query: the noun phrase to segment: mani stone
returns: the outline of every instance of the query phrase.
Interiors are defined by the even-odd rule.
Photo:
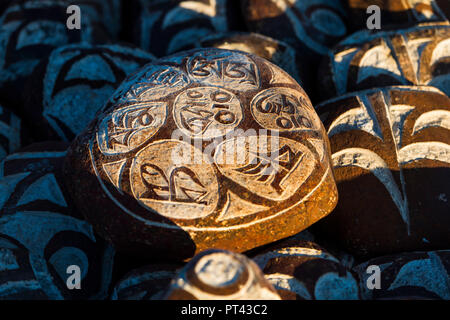
[[[11,283],[12,287],[4,288],[0,285],[0,300],[4,291],[7,296],[23,289],[21,280],[27,281],[29,277],[36,277],[42,290],[49,299],[101,299],[107,297],[112,272],[113,248],[95,235],[92,226],[87,222],[83,221],[71,205],[70,198],[61,182],[61,169],[65,154],[66,144],[49,142],[32,145],[8,156],[2,163],[0,169],[0,237],[11,238],[27,251],[19,254],[28,259],[20,263],[33,269],[34,275],[27,272],[19,272],[17,284]],[[81,289],[70,290],[66,284],[74,282],[69,277],[73,274],[66,271],[73,265],[80,267]],[[36,284],[30,283],[35,288]]]
[[[449,62],[450,56],[450,24],[447,22],[438,24],[422,24],[411,28],[376,32],[362,31],[356,33],[342,41],[329,52],[328,57],[323,60],[321,67],[317,90],[321,90],[323,100],[349,92],[385,86],[400,85],[427,85],[437,87],[448,95],[450,94],[450,66]]]
[[[404,253],[374,258],[353,268],[360,275],[360,286],[363,299],[368,300],[389,300],[393,299],[398,300],[442,300],[450,300],[450,250],[438,250],[440,251],[416,252]],[[376,283],[376,276],[379,276],[379,289],[371,289]],[[380,272],[374,271],[378,267]]]
[[[238,14],[235,12],[240,10],[235,1],[219,0],[155,0],[151,1],[143,0],[132,0],[127,5],[128,15],[127,13],[129,30],[125,28],[124,32],[132,38],[134,43],[143,49],[152,53],[159,57],[185,50],[194,48],[197,40],[208,35],[220,32],[224,32],[234,28]]]
[[[85,43],[62,46],[56,49],[36,67],[27,85],[26,96],[23,113],[26,118],[41,140],[60,140],[69,142],[88,125],[100,108],[106,103],[125,77],[154,59],[152,55],[131,46],[121,45],[92,45]]]
[[[285,71],[295,79],[310,96],[311,86],[309,82],[308,75],[302,72],[303,64],[300,56],[292,46],[286,43],[257,33],[239,32],[230,32],[226,33],[221,33],[208,36],[199,40],[197,47],[207,48],[211,47],[230,50],[238,50],[257,55],[268,60]]]
[[[302,58],[302,69],[306,71],[310,78],[313,79],[317,73],[317,68],[321,58],[326,55],[330,48],[332,47],[347,34],[347,13],[340,0],[243,0],[241,2],[243,14],[246,21],[247,26],[250,31],[260,33],[285,42],[295,47]]]
[[[40,60],[50,54],[53,48],[66,44],[80,42],[87,42],[106,41],[106,35],[99,30],[87,15],[83,15],[80,30],[75,29],[71,30],[67,28],[66,23],[69,16],[66,12],[68,5],[61,1],[39,0],[30,0],[16,3],[10,6],[3,14],[0,19],[0,98],[4,104],[15,111],[23,102],[23,83],[30,75]]]
[[[324,250],[316,244],[312,242],[294,239],[287,239],[275,245],[270,246],[261,253],[253,257],[253,261],[263,270],[265,278],[274,286],[283,300],[357,300],[360,298],[358,282],[350,269],[341,264],[339,260]]]
[[[334,172],[339,192],[339,202],[335,210],[326,218],[313,227],[316,235],[327,236],[331,240],[342,245],[349,252],[362,257],[370,257],[405,251],[444,249],[450,247],[450,99],[438,89],[431,87],[415,87],[401,86],[374,89],[352,93],[325,102],[317,106],[317,110],[324,124],[330,139]]]
[[[117,283],[111,296],[111,300],[161,300],[173,278],[175,278],[182,267],[182,265],[172,264],[155,264],[153,265],[149,265],[132,271]]]
[[[4,159],[7,155],[16,151],[24,144],[28,143],[30,139],[29,136],[29,132],[26,127],[24,127],[22,120],[12,112],[5,108],[0,105],[0,161]]]
[[[366,9],[372,5],[376,5],[381,9],[380,14],[380,18],[381,28],[383,29],[387,26],[395,25],[402,26],[415,24],[423,22],[440,21],[448,21],[450,17],[450,2],[447,0],[375,0],[347,0],[350,13],[350,22],[355,30],[367,28],[367,19],[374,13],[368,14]]]
[[[281,300],[276,290],[272,286],[264,277],[263,273],[253,261],[243,255],[225,250],[210,249],[203,252],[194,257],[179,273],[172,281],[169,287],[163,297],[166,300]]]
[[[78,208],[104,238],[114,243],[117,250],[143,257],[165,256],[172,259],[184,259],[208,248],[230,249],[241,252],[296,234],[328,214],[336,205],[337,193],[329,161],[329,147],[326,133],[305,92],[289,75],[263,58],[241,52],[210,48],[189,51],[150,63],[126,79],[95,119],[75,140],[68,153],[65,165],[65,180]]]

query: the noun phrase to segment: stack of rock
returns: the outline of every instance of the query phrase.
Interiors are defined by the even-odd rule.
[[[379,300],[450,299],[450,43],[450,7],[446,1],[286,0],[112,0],[11,0],[0,4],[0,299],[93,299],[138,300],[168,299]],[[367,30],[367,7],[376,4],[381,10],[381,30]],[[78,19],[66,9],[73,4],[80,8],[81,29],[68,28],[67,18]]]

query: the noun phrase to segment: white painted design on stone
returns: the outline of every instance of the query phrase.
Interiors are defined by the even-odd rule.
[[[122,192],[121,180],[125,168],[126,160],[125,158],[124,160],[120,160],[115,162],[107,163],[102,164],[102,167],[105,172],[113,185],[121,192]]]
[[[336,53],[333,58],[332,53],[329,53],[334,61],[332,65],[333,71],[333,77],[336,88],[337,93],[341,95],[347,92],[347,87],[349,68],[350,64],[354,57],[358,52],[358,48],[350,48]]]
[[[388,114],[393,134],[395,140],[397,145],[397,149],[402,147],[402,137],[404,125],[406,119],[409,115],[415,108],[411,106],[403,105],[395,105],[391,106]]]
[[[398,157],[400,165],[405,165],[411,162],[427,159],[441,161],[446,163],[450,163],[450,145],[440,142],[431,141],[429,142],[419,142],[410,144],[404,147],[398,151]]]
[[[18,183],[28,176],[31,172],[24,172],[26,173],[21,173],[4,177],[0,180],[0,209],[1,207],[2,209],[6,202],[14,191]]]
[[[25,191],[19,200],[17,206],[25,205],[33,201],[40,200],[47,200],[63,207],[67,207],[67,204],[54,175],[55,174],[50,173],[41,177],[32,183]]]
[[[332,155],[333,164],[334,168],[338,168],[352,166],[358,167],[372,172],[385,187],[389,193],[393,201],[397,207],[401,215],[403,220],[406,223],[409,233],[410,227],[408,203],[406,197],[403,197],[401,192],[395,181],[389,168],[384,160],[378,155],[370,150],[359,148],[349,148],[340,151]]]
[[[358,283],[351,274],[351,273],[347,271],[345,276],[341,276],[334,272],[329,272],[322,275],[316,282],[314,293],[316,300],[359,300],[358,291]]]
[[[351,109],[341,114],[333,121],[329,127],[328,132],[328,136],[331,137],[336,134],[343,132],[354,130],[361,130],[366,132],[378,138],[383,141],[383,136],[377,118],[369,101],[365,95],[356,97],[360,103],[360,108]]]
[[[357,80],[358,84],[367,79],[371,77],[376,77],[382,75],[389,75],[393,76],[397,79],[402,83],[405,81],[402,78],[402,73],[398,64],[393,55],[391,50],[385,41],[383,40],[382,44],[372,48],[365,52],[363,57],[360,62]]]
[[[292,276],[284,274],[276,273],[272,274],[266,274],[265,277],[274,287],[277,290],[286,290],[292,292],[306,300],[313,300],[308,290],[302,282]]]
[[[392,290],[398,288],[406,286],[413,286],[422,287],[431,292],[435,293],[443,299],[447,300],[450,299],[450,288],[448,287],[447,280],[448,275],[442,272],[442,268],[438,265],[431,259],[423,259],[411,261],[402,266],[395,279],[390,286],[388,290]]]
[[[227,193],[227,198],[225,206],[219,216],[218,221],[228,220],[230,219],[243,217],[258,213],[263,211],[269,209],[268,207],[262,205],[258,205],[248,201],[244,200],[229,190]]]
[[[450,130],[450,111],[444,110],[434,110],[422,114],[418,117],[414,125],[412,135],[417,133],[424,129],[432,127],[441,127]]]
[[[430,66],[432,66],[436,63],[441,61],[446,58],[450,58],[450,39],[446,39],[438,43],[434,49],[431,57]]]

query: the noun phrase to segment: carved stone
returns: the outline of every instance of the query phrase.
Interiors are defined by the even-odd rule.
[[[367,9],[370,5],[377,5],[381,10],[381,26],[383,30],[387,26],[394,25],[398,26],[411,25],[423,22],[442,21],[448,21],[450,17],[450,4],[448,0],[363,0],[347,0],[348,5],[350,12],[350,21],[354,29],[366,29],[366,22],[368,18]]]
[[[65,169],[66,181],[79,209],[103,236],[114,243],[119,250],[150,257],[156,254],[181,259],[192,257],[196,252],[215,247],[232,249],[241,252],[297,233],[329,213],[336,205],[337,195],[329,161],[328,141],[323,127],[306,94],[292,78],[273,64],[257,56],[220,49],[203,49],[172,56],[148,65],[125,80],[98,116],[75,141],[68,154]]]
[[[218,0],[177,0],[173,1],[161,0],[155,0],[151,1],[143,0],[131,0],[127,7],[128,30],[124,30],[133,40],[133,42],[143,49],[152,53],[159,57],[185,50],[194,48],[196,41],[200,38],[219,32],[225,32],[229,30],[236,30],[239,10],[236,1]]]
[[[349,251],[361,256],[374,256],[397,252],[417,250],[444,249],[450,246],[450,163],[450,99],[437,89],[430,87],[409,87],[405,86],[367,90],[342,96],[317,106],[317,110],[326,128],[331,144],[334,173],[338,185],[339,195],[339,202],[334,212],[313,227],[321,228],[320,234],[340,243]]]
[[[317,73],[317,68],[321,58],[327,54],[328,50],[341,40],[347,33],[347,14],[340,0],[243,0],[241,3],[243,12],[247,27],[250,31],[260,33],[288,43],[296,48],[302,60],[302,69],[313,82]]]
[[[359,289],[357,278],[353,275],[351,271],[341,264],[339,260],[325,251],[315,243],[301,240],[289,239],[269,247],[252,259],[263,271],[266,279],[272,284],[279,294],[285,300],[357,300],[360,298]]]
[[[450,25],[448,22],[439,24],[423,24],[407,29],[400,29],[393,31],[382,31],[374,33],[367,31],[358,32],[347,38],[334,47],[322,64],[319,74],[318,90],[321,90],[324,99],[354,91],[393,85],[427,85],[437,87],[448,95],[450,94],[450,53],[448,49],[450,45]]]
[[[70,43],[85,42],[91,43],[99,41],[103,42],[107,40],[107,36],[99,29],[88,15],[83,15],[80,30],[69,30],[66,25],[68,16],[66,12],[68,4],[60,1],[40,0],[29,0],[16,3],[10,6],[0,18],[0,101],[13,110],[23,104],[23,85],[41,59],[47,56],[56,47]]]
[[[441,251],[418,252],[403,253],[396,255],[385,256],[372,259],[353,268],[360,275],[360,285],[363,298],[369,300],[373,299],[382,300],[450,300],[450,286],[449,282],[450,274],[450,250],[439,250]],[[374,277],[375,272],[371,270],[367,271],[369,266],[379,266],[380,270],[380,288],[371,290],[368,288],[375,283]]]
[[[173,278],[177,276],[178,272],[182,267],[182,265],[172,264],[159,264],[155,265],[150,265],[134,270],[129,273],[115,285],[111,298],[113,300],[161,300]]]
[[[1,284],[5,278],[12,281],[12,264],[9,268],[11,272],[3,277],[0,272],[0,298],[17,298],[16,293],[24,291],[22,281],[31,281],[29,289],[32,295],[42,292],[49,299],[99,299],[106,298],[111,278],[114,250],[95,235],[91,225],[79,218],[79,214],[72,208],[70,198],[62,185],[60,172],[67,145],[54,143],[45,143],[30,146],[10,155],[2,162],[0,170],[0,248],[2,248],[2,239],[7,238],[15,244],[11,249],[21,248],[17,254],[7,254],[13,260],[20,260],[16,282],[11,282],[6,290]],[[67,274],[67,268],[72,265],[80,267],[82,277],[80,290],[69,290],[66,284],[71,274]],[[33,269],[32,273],[22,270],[22,266]],[[7,249],[12,247],[7,245]],[[2,262],[0,257],[0,267]]]
[[[102,26],[107,31],[109,36],[115,39],[119,36],[119,32],[121,28],[121,19],[122,5],[121,0],[63,0],[70,4],[74,4],[79,6],[81,10],[82,15],[89,15],[89,18],[95,23]]]
[[[243,255],[224,250],[206,250],[193,258],[180,272],[172,281],[163,298],[167,300],[281,300],[276,291],[264,277],[261,271],[255,263]]]
[[[95,116],[97,112],[107,101],[127,75],[154,59],[152,55],[131,46],[119,45],[105,45],[73,44],[66,46],[62,46],[54,50],[49,57],[43,60],[36,68],[27,84],[26,91],[27,95],[23,113],[28,121],[32,124],[36,135],[42,140],[55,140],[72,141],[74,137],[84,129]]]
[[[21,119],[16,115],[12,112],[5,108],[0,105],[0,161],[9,154],[14,152],[18,150],[22,145],[26,144],[30,141],[28,129],[24,125]]]
[[[311,81],[308,76],[303,70],[304,68],[302,58],[291,45],[257,33],[239,32],[229,32],[216,34],[205,37],[199,40],[197,47],[207,48],[211,47],[230,50],[238,50],[257,55],[268,60],[285,71],[295,79],[305,90],[311,98],[311,93],[312,88]]]

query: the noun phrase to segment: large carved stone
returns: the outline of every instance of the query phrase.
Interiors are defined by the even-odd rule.
[[[372,5],[377,5],[381,10],[381,27],[393,25],[401,26],[414,24],[423,22],[440,21],[448,21],[450,17],[450,4],[448,0],[347,0],[351,15],[350,22],[355,29],[362,29],[366,28],[366,24],[368,17],[367,8]]]
[[[261,271],[255,263],[243,255],[224,250],[206,250],[193,258],[179,273],[173,280],[163,296],[163,299],[170,300],[281,300],[277,292],[265,278]]]
[[[352,93],[326,102],[316,107],[328,132],[331,143],[333,166],[339,192],[339,202],[334,212],[317,225],[321,230],[320,234],[341,243],[346,249],[360,256],[374,256],[396,252],[417,250],[444,249],[450,245],[450,170],[450,99],[440,91],[432,87],[388,87]]]
[[[23,103],[23,84],[25,80],[32,72],[41,59],[48,55],[56,47],[70,43],[85,42],[90,43],[107,40],[107,36],[92,20],[86,13],[81,20],[81,29],[69,30],[66,25],[68,16],[66,12],[68,4],[62,1],[38,0],[29,0],[16,3],[10,6],[0,18],[0,100],[14,111]]]
[[[10,155],[2,162],[0,170],[0,249],[12,250],[13,252],[0,253],[0,270],[4,271],[2,263],[10,262],[6,274],[0,272],[0,299],[18,298],[18,293],[29,292],[21,298],[76,299],[99,299],[106,298],[111,279],[114,249],[95,235],[92,226],[81,219],[79,214],[71,206],[70,198],[61,182],[61,169],[65,154],[66,144],[44,143],[30,146]],[[66,283],[74,283],[68,278],[74,273],[67,273],[68,268],[73,265],[78,266],[81,278],[81,290],[70,290]],[[8,239],[7,244],[1,239]]]
[[[27,95],[23,113],[26,118],[33,126],[35,133],[42,140],[54,140],[72,141],[74,137],[84,129],[94,117],[97,112],[107,101],[127,75],[154,59],[152,55],[131,46],[121,45],[105,45],[74,44],[66,46],[62,46],[52,51],[49,57],[43,60],[36,68],[27,84]]]
[[[285,300],[356,300],[360,298],[358,282],[350,270],[340,263],[338,259],[325,251],[319,246],[312,242],[294,239],[288,239],[267,248],[252,259],[263,270],[265,278],[272,284],[279,294]]]
[[[199,39],[197,46],[205,48],[211,47],[230,50],[238,50],[257,55],[268,60],[274,64],[281,68],[294,78],[305,90],[311,98],[312,86],[311,81],[303,69],[304,62],[302,58],[292,46],[286,43],[257,33],[239,32],[230,32],[228,33],[221,33],[212,35]]]
[[[16,115],[12,112],[5,108],[0,105],[0,161],[9,154],[18,150],[23,144],[27,144],[30,140],[29,135],[29,131],[24,125],[21,119]]]
[[[317,72],[317,68],[321,58],[327,54],[330,48],[340,41],[347,33],[346,20],[347,22],[346,12],[340,0],[246,0],[241,1],[244,17],[246,21],[247,27],[250,31],[257,32],[288,43],[296,48],[302,59],[302,69],[307,73],[309,78],[314,79]]]
[[[152,53],[159,57],[185,50],[194,48],[198,39],[219,32],[225,32],[229,30],[233,30],[237,23],[238,16],[237,12],[236,1],[218,0],[175,0],[171,1],[163,0],[155,0],[151,1],[143,0],[132,0],[127,4],[128,10],[128,21],[129,30],[124,30],[139,47]]]
[[[214,247],[230,249],[240,252],[298,233],[330,212],[338,202],[335,184],[329,164],[329,147],[325,131],[306,94],[292,78],[273,64],[259,57],[235,51],[203,48],[163,59],[148,65],[125,80],[98,116],[76,140],[69,151],[65,167],[66,182],[80,210],[103,236],[114,243],[118,249],[144,256],[166,255],[180,259],[192,257],[195,252]]]
[[[412,28],[378,32],[374,33],[367,31],[358,32],[347,38],[334,47],[322,64],[320,72],[318,90],[321,90],[323,98],[338,96],[349,92],[385,86],[398,85],[427,85],[437,87],[448,95],[450,94],[450,50],[450,26],[448,22],[439,24],[423,24]]]
[[[450,250],[439,250],[441,251],[417,252],[404,253],[396,255],[385,256],[372,259],[353,268],[360,275],[360,285],[363,298],[369,300],[373,299],[386,300],[396,299],[397,300],[450,300]],[[373,266],[379,267],[379,288],[375,289],[371,289],[376,283],[375,276],[376,272]]]
[[[111,298],[113,300],[161,300],[173,278],[175,278],[180,270],[184,266],[177,264],[156,264],[145,266],[130,272],[115,285]]]

